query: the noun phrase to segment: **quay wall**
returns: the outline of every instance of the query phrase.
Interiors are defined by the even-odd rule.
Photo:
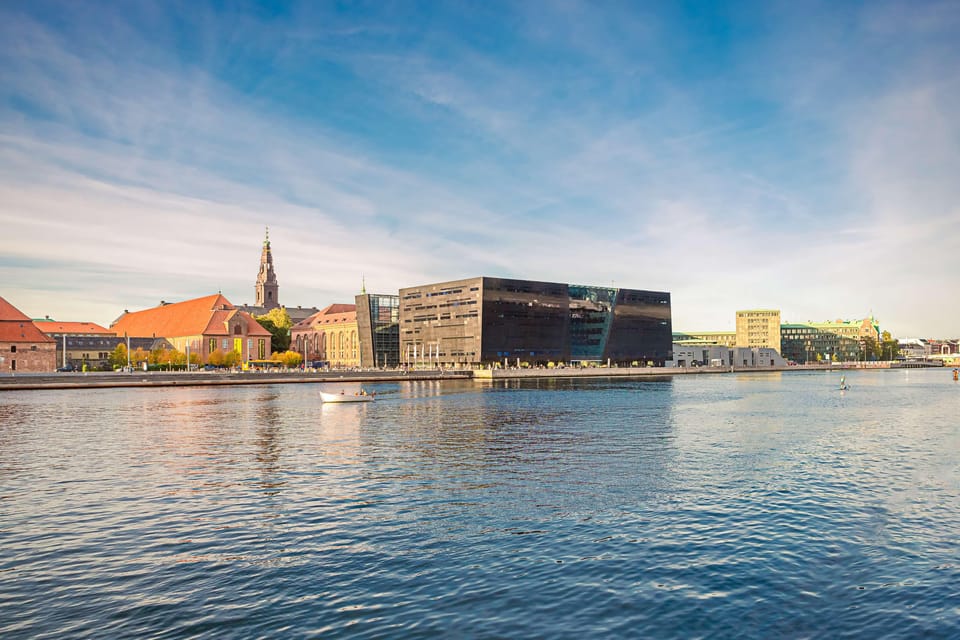
[[[638,367],[557,368],[549,369],[530,368],[462,370],[379,370],[304,372],[178,372],[172,373],[135,371],[131,373],[115,372],[63,373],[0,375],[0,392],[18,390],[177,386],[199,386],[371,382],[457,379],[482,381],[516,379],[571,378],[642,378],[684,375],[702,375],[752,372],[819,371],[891,368],[891,364],[871,362],[798,365],[782,367]]]
[[[269,373],[265,372],[220,373],[216,372],[126,372],[36,374],[11,376],[0,376],[0,392],[18,390],[142,387],[246,385],[325,383],[351,383],[418,380],[453,379],[471,379],[471,371],[444,372],[434,371],[370,371]]]

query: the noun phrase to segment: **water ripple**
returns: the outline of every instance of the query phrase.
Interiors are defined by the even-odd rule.
[[[361,406],[320,406],[311,385],[254,388],[57,391],[0,395],[0,635],[7,638],[509,637],[665,637],[669,638],[960,637],[960,561],[955,532],[960,530],[960,434],[957,426],[958,388],[936,371],[889,372],[850,373],[855,391],[838,398],[828,374],[696,377],[642,382],[564,380],[482,385],[466,382],[383,384],[378,402]]]

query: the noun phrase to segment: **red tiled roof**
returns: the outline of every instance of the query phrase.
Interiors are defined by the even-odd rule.
[[[310,316],[292,327],[291,331],[296,330],[300,331],[309,330],[313,327],[324,324],[339,323],[356,322],[356,304],[332,304]]]
[[[28,317],[0,296],[0,341],[8,342],[51,343],[56,341],[39,330]]]
[[[56,333],[63,334],[99,334],[116,335],[111,330],[91,322],[63,322],[43,320],[36,320],[35,323],[38,329],[47,334],[52,334]]]
[[[319,314],[324,315],[336,314],[352,312],[356,311],[356,304],[332,304],[318,312]]]
[[[0,321],[30,321],[28,317],[2,297],[0,297]]]
[[[226,321],[237,313],[245,317],[248,335],[271,336],[269,332],[258,324],[249,314],[237,310],[221,293],[178,303],[166,304],[150,309],[124,314],[111,326],[111,330],[118,335],[126,334],[132,337],[150,337],[154,336],[171,337],[210,335],[228,335]]]

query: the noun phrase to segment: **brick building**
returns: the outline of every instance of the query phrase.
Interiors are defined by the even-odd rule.
[[[56,344],[54,340],[41,332],[27,316],[0,296],[0,373],[33,372],[53,372],[56,367]]]
[[[321,361],[335,367],[355,367],[360,365],[360,351],[356,304],[332,304],[291,327],[291,349],[305,355],[306,361]]]
[[[203,362],[208,362],[211,354],[218,352],[227,353],[232,351],[238,354],[243,362],[256,359],[268,359],[271,354],[271,334],[249,314],[236,308],[220,293],[178,303],[161,303],[159,307],[135,312],[126,312],[111,325],[110,329],[119,336],[146,338],[165,338],[177,350],[185,353],[198,354]]]

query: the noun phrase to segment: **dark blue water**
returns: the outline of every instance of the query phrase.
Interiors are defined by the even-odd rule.
[[[847,373],[852,390],[838,392],[839,373],[692,376],[656,381],[564,381],[494,384],[456,382],[369,385],[383,395],[373,404],[320,406],[316,385],[0,393],[0,638],[520,637],[767,638],[960,638],[960,387],[942,370]]]

